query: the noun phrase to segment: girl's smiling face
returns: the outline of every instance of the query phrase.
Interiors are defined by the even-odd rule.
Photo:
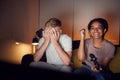
[[[103,29],[102,24],[97,21],[96,21],[92,23],[91,26],[90,30],[89,31],[91,37],[95,39],[98,39],[103,38],[104,34],[106,31],[106,29]]]

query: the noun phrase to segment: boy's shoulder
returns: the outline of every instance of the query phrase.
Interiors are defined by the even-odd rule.
[[[67,38],[67,37],[71,38],[69,35],[65,34],[61,34],[60,37]]]
[[[66,34],[61,34],[60,36],[60,40],[69,40],[67,39],[72,40],[72,38]]]

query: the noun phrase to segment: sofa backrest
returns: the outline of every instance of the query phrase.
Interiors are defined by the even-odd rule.
[[[80,40],[73,40],[72,43],[72,50],[78,49],[80,42]]]

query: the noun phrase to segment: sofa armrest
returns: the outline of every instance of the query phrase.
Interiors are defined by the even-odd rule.
[[[22,58],[21,63],[22,65],[28,67],[30,63],[34,61],[33,58],[33,54],[25,54]],[[41,61],[46,62],[46,57],[45,52],[40,60]]]
[[[27,65],[28,67],[30,63],[33,62],[33,55],[31,54],[27,54],[23,56],[22,59],[21,63],[22,65],[27,67]]]

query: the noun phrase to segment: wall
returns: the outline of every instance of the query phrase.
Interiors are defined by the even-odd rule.
[[[87,26],[90,20],[91,20],[98,17],[104,18],[108,21],[109,27],[109,29],[106,35],[105,34],[105,38],[113,43],[113,44],[118,45],[120,44],[120,22],[120,9],[119,11],[120,6],[119,5],[120,1],[118,0],[40,0],[40,27],[44,27],[45,22],[50,18],[52,17],[56,17],[60,19],[62,22],[62,27],[63,33],[65,33],[69,35],[74,40],[80,40],[79,30],[82,30],[80,29],[85,28],[87,33],[86,34],[86,38],[88,38],[90,37],[87,29]]]
[[[39,0],[0,0],[0,32],[1,36],[0,34],[0,60],[12,63],[19,64],[21,63],[22,56],[26,55],[24,54],[32,53],[32,45],[31,43],[36,31],[39,27]],[[16,44],[16,42],[18,42],[21,44]]]
[[[75,11],[82,8],[83,10],[81,14],[77,14],[82,16],[82,18],[78,17],[79,19],[79,20],[74,16],[72,15],[76,14],[74,12],[73,6],[78,6],[74,4],[76,4],[76,1],[80,2],[81,0],[39,0],[0,0],[0,52],[0,60],[12,63],[20,64],[22,56],[23,56],[28,53],[32,54],[32,47],[31,42],[33,37],[34,37],[36,30],[40,29],[39,28],[44,26],[44,22],[49,18],[55,16],[56,16],[62,20],[63,22],[63,32],[66,33],[74,39],[78,39],[78,37],[80,36],[76,35],[80,33],[77,33],[78,28],[74,29],[73,27],[74,27],[80,23],[80,22],[75,21],[76,20],[80,21],[84,21],[84,18],[88,19],[89,18],[90,18],[88,14],[91,9],[88,4],[92,4],[92,6],[94,6],[94,11],[93,14],[91,11],[90,15],[91,13],[94,17],[94,14],[98,13],[100,13],[95,11],[97,9],[94,5],[97,2],[93,2],[97,0],[94,0],[87,2],[88,0],[82,0],[86,3],[86,5],[85,5],[82,3],[79,4],[81,5],[78,5],[82,7],[78,7]],[[111,4],[118,1],[119,3],[119,0],[110,0],[113,1]],[[15,43],[17,42],[21,43],[18,45]],[[98,6],[100,7],[99,9],[101,9],[101,5]],[[116,7],[119,8],[118,4]],[[75,22],[73,24],[73,20]],[[101,1],[105,2],[103,0]],[[81,15],[84,14],[84,16]],[[102,9],[104,8],[103,6]],[[119,10],[118,8],[117,10]],[[74,20],[72,19],[76,19]],[[119,27],[118,29],[120,29]],[[39,19],[40,17],[40,20]],[[40,25],[39,23],[40,22]]]
[[[49,19],[53,17],[59,18],[60,19],[62,23],[62,27],[63,33],[67,34],[72,37],[72,33],[73,23],[73,6],[74,2],[73,1],[75,0],[40,0],[40,27],[44,27],[45,22]]]
[[[107,34],[106,33],[105,38],[113,43],[113,44],[118,45],[120,42],[119,38],[120,39],[119,35],[120,37],[119,33],[120,34],[120,9],[119,11],[120,5],[119,6],[120,1],[118,0],[75,0],[74,5],[74,30],[73,37],[74,35],[73,39],[75,40],[79,40],[80,39],[79,34],[79,30],[83,28],[84,28],[87,30],[85,31],[88,32],[87,29],[87,26],[90,20],[92,20],[94,18],[98,17],[105,18],[108,22],[109,28]],[[87,33],[86,36],[88,36],[85,38],[89,38],[89,34]]]

